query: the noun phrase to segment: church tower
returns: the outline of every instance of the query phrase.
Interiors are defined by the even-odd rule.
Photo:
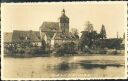
[[[68,33],[69,31],[69,18],[65,15],[65,11],[64,8],[61,12],[61,17],[59,19],[59,26],[62,32],[64,33]]]

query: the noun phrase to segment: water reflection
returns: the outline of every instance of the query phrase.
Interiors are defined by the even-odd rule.
[[[65,62],[63,62],[56,66],[58,67],[56,69],[60,71],[66,71],[72,68],[68,65],[70,64],[68,63],[64,61]]]
[[[85,63],[81,63],[79,64],[83,67],[81,68],[88,69],[94,69],[98,68],[105,69],[108,67],[121,67],[123,65],[117,64],[93,64]]]
[[[90,61],[82,61],[78,63],[69,63],[65,61],[63,61],[63,62],[59,64],[54,66],[54,68],[57,72],[64,71],[62,72],[67,71],[71,70],[69,71],[76,69],[84,69],[86,70],[89,69],[87,70],[91,69],[89,70],[98,68],[102,69],[106,69],[108,67],[118,67],[116,68],[121,67],[124,65],[118,64],[112,64],[98,63],[93,63]]]

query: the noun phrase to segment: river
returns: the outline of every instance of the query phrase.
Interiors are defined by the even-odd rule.
[[[125,74],[124,60],[124,56],[71,56],[67,57],[42,57],[24,58],[19,58],[5,57],[3,63],[4,61],[4,68],[3,70],[5,79],[6,78],[71,78],[69,77],[76,78],[76,77],[83,78],[91,78],[95,77],[97,78],[101,77],[105,78],[112,77],[123,77]]]

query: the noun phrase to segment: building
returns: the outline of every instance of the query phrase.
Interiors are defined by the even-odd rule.
[[[33,45],[34,46],[41,46],[41,44],[40,33],[38,31],[34,31],[30,30],[31,31],[26,31],[14,30],[12,36],[12,42],[15,43],[26,42],[30,41]]]
[[[12,44],[18,44],[23,42],[27,42],[30,41],[33,45],[34,46],[41,46],[41,42],[43,42],[41,40],[39,31],[33,31],[29,30],[31,31],[25,31],[15,30],[12,32],[6,32],[4,35],[4,40],[5,46],[8,46]]]
[[[70,33],[69,30],[69,18],[66,16],[64,8],[61,13],[61,17],[60,15],[59,20],[58,22],[45,22],[47,21],[43,22],[43,23],[40,27],[40,31],[41,39],[44,39],[47,44],[51,45],[51,47],[54,47],[55,44],[62,44],[64,42],[72,42],[70,41],[75,42],[79,40],[79,36],[76,36]]]

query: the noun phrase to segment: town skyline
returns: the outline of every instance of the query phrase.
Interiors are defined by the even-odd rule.
[[[119,37],[123,37],[125,25],[125,18],[124,20],[125,14],[123,14],[121,13],[125,11],[125,5],[122,3],[118,4],[113,4],[115,5],[107,4],[103,5],[91,4],[77,4],[77,6],[68,4],[43,4],[33,5],[35,4],[26,5],[20,4],[22,5],[15,5],[7,4],[2,7],[2,10],[4,10],[2,15],[4,18],[3,20],[2,27],[5,27],[4,32],[11,32],[14,30],[28,30],[39,31],[39,27],[41,26],[44,21],[53,22],[58,22],[58,18],[60,17],[62,9],[65,9],[66,13],[66,14],[69,18],[70,22],[69,25],[69,29],[74,28],[78,29],[79,32],[83,31],[85,29],[84,24],[88,21],[89,21],[93,24],[94,28],[97,32],[101,32],[100,31],[102,24],[105,25],[106,30],[108,39],[109,38],[113,38],[117,37],[117,31]],[[115,13],[118,12],[118,14]],[[91,6],[93,5],[94,7]],[[16,13],[18,14],[13,14]],[[6,18],[5,16],[6,13]],[[113,10],[115,11],[112,11]],[[113,19],[115,20],[112,20]]]
[[[1,17],[2,17],[1,27],[2,41],[2,54],[1,52],[2,59],[1,61],[2,65],[1,69],[2,73],[1,79],[6,80],[13,79],[17,80],[21,78],[22,80],[29,79],[35,80],[54,79],[52,78],[58,79],[91,79],[121,79],[126,78],[126,71],[127,67],[126,62],[127,59],[125,59],[126,55],[126,48],[125,50],[126,45],[127,19],[127,4],[120,2],[100,2],[96,3],[92,2],[80,2],[82,3],[76,2],[70,2],[72,3],[64,2],[56,2],[52,3],[49,2],[45,3],[2,3]]]

